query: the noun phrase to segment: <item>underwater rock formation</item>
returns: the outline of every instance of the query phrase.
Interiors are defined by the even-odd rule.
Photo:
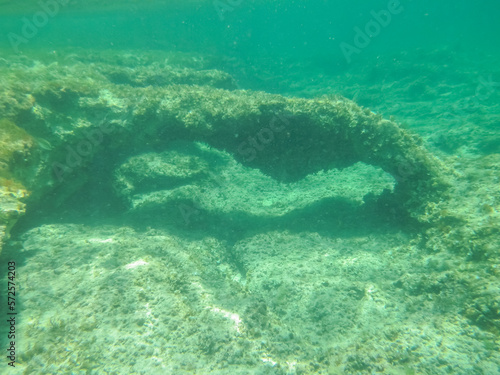
[[[278,225],[289,220],[293,215],[303,215],[311,208],[329,200],[344,203],[353,214],[364,205],[366,194],[375,197],[394,189],[394,179],[380,169],[361,163],[342,170],[324,171],[307,176],[299,181],[285,185],[255,169],[247,167],[237,162],[231,154],[198,142],[179,142],[169,144],[169,150],[160,152],[148,152],[130,157],[113,171],[113,190],[127,209],[129,215],[142,222],[156,222],[154,218],[161,218],[162,223],[168,222],[176,226],[196,227],[200,223],[221,222],[245,223],[245,227],[266,225]],[[337,215],[340,207],[335,209]]]
[[[379,167],[394,177],[396,183],[394,198],[416,218],[425,221],[426,205],[437,199],[446,186],[443,164],[423,147],[419,138],[403,129],[396,123],[359,106],[344,98],[335,96],[312,99],[291,98],[259,92],[224,89],[219,87],[231,88],[231,81],[226,74],[211,70],[194,73],[184,69],[183,73],[189,84],[179,84],[179,74],[172,74],[172,68],[158,65],[135,68],[134,80],[130,78],[130,71],[110,64],[94,65],[74,62],[70,65],[16,64],[11,70],[9,86],[14,97],[0,96],[0,106],[8,116],[35,137],[45,138],[50,147],[40,147],[40,162],[26,174],[24,183],[32,192],[32,202],[39,200],[48,192],[57,195],[60,201],[79,190],[93,172],[92,167],[97,159],[108,165],[110,172],[126,158],[152,150],[156,152],[166,150],[172,141],[181,140],[202,142],[230,153],[242,164],[258,169],[275,179],[284,182],[297,181],[312,173],[333,168],[344,168],[359,162]]]
[[[9,232],[12,227],[25,211],[25,205],[24,201],[28,194],[27,190],[20,181],[23,176],[23,171],[28,170],[30,166],[29,160],[34,145],[34,141],[30,135],[24,130],[15,125],[13,122],[3,118],[0,122],[0,251],[2,246],[2,240],[7,237],[8,239]]]

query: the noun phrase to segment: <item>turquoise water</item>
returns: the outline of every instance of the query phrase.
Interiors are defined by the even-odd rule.
[[[500,95],[499,4],[495,2],[337,1],[194,0],[105,3],[56,0],[0,3],[0,273],[1,280],[0,374],[479,374],[500,374]]]

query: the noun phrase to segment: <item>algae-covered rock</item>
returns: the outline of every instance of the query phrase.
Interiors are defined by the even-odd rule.
[[[23,129],[17,126],[11,121],[3,118],[0,122],[0,253],[2,246],[2,240],[9,235],[9,231],[20,217],[25,211],[25,205],[24,201],[28,194],[27,190],[19,180],[27,178],[27,173],[30,163],[31,154],[33,151],[34,141],[30,135]]]
[[[172,222],[182,226],[196,222],[213,222],[216,215],[219,223],[225,216],[234,219],[237,215],[241,221],[258,223],[273,218],[284,217],[294,212],[302,211],[319,201],[329,199],[336,199],[350,205],[354,209],[362,205],[366,195],[380,196],[384,191],[392,191],[394,187],[394,179],[382,170],[360,163],[340,171],[332,170],[309,175],[296,182],[283,184],[255,169],[243,166],[230,154],[201,143],[179,142],[166,151],[158,153],[150,152],[130,157],[114,171],[114,187],[118,196],[122,198],[130,213],[137,217],[161,217],[164,223],[166,217]]]
[[[169,189],[187,184],[193,180],[201,178],[207,171],[208,166],[205,161],[194,155],[184,154],[174,150],[170,150],[159,153],[148,153],[132,157],[125,163],[120,166],[115,173],[115,187],[119,195],[127,195],[150,191],[165,189]]]
[[[20,171],[16,167],[26,164],[27,159],[30,154],[30,148],[33,147],[34,140],[25,130],[17,126],[11,121],[7,119],[0,119],[0,177],[6,177]]]
[[[23,61],[9,68],[5,84],[14,92],[14,101],[7,95],[0,96],[0,108],[9,108],[8,115],[33,136],[44,140],[37,149],[39,162],[24,183],[32,193],[32,201],[38,201],[49,193],[57,197],[58,204],[78,192],[91,177],[109,181],[113,170],[131,156],[167,150],[173,141],[201,142],[229,153],[242,165],[258,169],[275,180],[286,183],[298,181],[323,170],[342,169],[360,162],[381,168],[396,180],[394,200],[419,219],[425,221],[428,203],[437,200],[446,187],[444,165],[424,148],[418,137],[399,127],[397,123],[383,118],[342,97],[324,97],[316,99],[291,98],[259,92],[223,89],[219,87],[235,88],[227,74],[211,70],[176,69],[156,62],[128,67],[104,63],[97,66],[74,56],[69,59],[47,64]],[[151,158],[173,158],[169,167],[155,171],[148,165],[156,183],[171,185],[184,178],[179,173],[197,174],[201,167],[184,165],[201,163],[190,156],[175,157],[166,155]],[[124,166],[123,175],[117,181],[119,189],[130,189],[127,175],[134,172]],[[96,168],[109,175],[95,175]],[[148,185],[148,178],[138,185]],[[178,163],[182,168],[172,167]]]
[[[201,65],[185,71],[139,54],[113,57],[89,53],[86,57],[74,55],[51,64],[17,57],[11,67],[0,66],[0,81],[9,89],[0,94],[0,115],[31,134],[26,153],[13,150],[5,163],[9,176],[0,180],[1,237],[27,206],[28,216],[16,229],[10,250],[20,252],[19,282],[23,287],[23,318],[18,327],[20,335],[18,371],[27,373],[104,372],[194,373],[388,373],[496,373],[500,362],[498,347],[498,275],[499,224],[498,155],[476,160],[459,158],[447,162],[462,173],[448,177],[448,168],[422,146],[420,139],[397,125],[341,97],[293,98],[220,86],[209,78],[226,76]],[[402,207],[427,226],[415,226],[399,211],[390,209]],[[104,208],[116,201],[118,210],[94,214],[94,208]],[[180,220],[181,225],[164,225],[167,220]]]
[[[21,184],[1,178],[0,179],[0,253],[3,245],[3,239],[8,238],[10,230],[21,216],[25,213],[25,205],[22,200],[27,197],[27,192]]]
[[[326,98],[311,100],[284,97],[257,92],[239,91],[229,91],[207,87],[180,85],[164,87],[133,88],[129,86],[110,85],[104,98],[102,90],[95,94],[87,92],[84,97],[73,101],[72,118],[68,118],[65,127],[74,131],[66,135],[67,142],[62,149],[70,148],[81,154],[81,159],[96,157],[105,142],[109,142],[113,148],[139,150],[146,144],[159,148],[164,147],[171,141],[180,139],[204,142],[229,152],[241,163],[260,170],[272,177],[283,182],[297,181],[312,173],[325,169],[346,167],[360,161],[382,168],[396,179],[401,205],[410,202],[413,208],[426,201],[444,186],[442,178],[443,165],[423,148],[417,137],[400,128],[394,123],[359,107],[352,102],[341,98]],[[126,113],[126,124],[122,124],[121,133],[97,135],[98,142],[93,146],[90,133],[98,131],[96,112],[105,115],[105,107],[109,112],[108,119]],[[61,160],[57,166],[65,170],[79,169],[79,165]],[[51,103],[47,102],[48,110],[53,113],[61,108],[54,109]],[[58,121],[54,116],[49,115],[45,122]],[[34,117],[23,114],[28,123]],[[52,154],[65,154],[60,149]],[[85,123],[85,130],[80,126]]]

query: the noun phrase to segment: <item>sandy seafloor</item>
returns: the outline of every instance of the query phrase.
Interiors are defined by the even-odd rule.
[[[391,182],[377,170],[358,165],[341,172],[329,171],[292,185],[279,184],[258,172],[229,161],[227,169],[200,199],[206,199],[205,207],[224,207],[217,216],[202,216],[195,204],[183,219],[172,219],[167,210],[163,217],[110,212],[104,207],[73,208],[71,203],[53,210],[27,211],[1,256],[1,264],[16,259],[20,314],[18,320],[18,366],[8,374],[439,374],[500,374],[500,191],[500,66],[496,57],[445,50],[421,50],[379,57],[377,64],[364,64],[362,58],[340,73],[320,61],[299,63],[285,72],[288,61],[260,62],[226,61],[224,69],[235,76],[240,87],[305,97],[339,93],[385,116],[394,118],[423,137],[428,148],[456,171],[444,214],[451,219],[437,226],[416,227],[394,219],[389,213],[363,210],[362,196],[391,188]],[[230,216],[237,207],[249,213],[249,217]],[[0,363],[3,372],[6,357],[2,355]],[[335,199],[340,196],[352,203]]]

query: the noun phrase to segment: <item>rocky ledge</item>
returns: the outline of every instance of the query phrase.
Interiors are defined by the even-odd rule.
[[[80,54],[76,53],[36,60],[17,56],[0,67],[2,90],[0,104],[1,131],[8,135],[2,137],[2,213],[0,225],[4,234],[24,209],[24,205],[39,202],[47,195],[56,196],[59,205],[82,188],[96,173],[94,169],[96,159],[110,174],[129,158],[150,152],[165,153],[177,141],[198,142],[228,153],[241,165],[258,169],[275,180],[286,183],[298,181],[318,171],[345,168],[359,162],[381,168],[395,179],[395,187],[391,199],[418,220],[428,221],[428,209],[446,189],[446,169],[443,163],[425,149],[419,137],[400,127],[397,123],[339,96],[330,96],[313,99],[294,98],[238,89],[233,78],[224,72],[206,68],[209,63],[195,58],[168,58],[149,55],[141,57],[131,54]],[[178,160],[186,165],[184,180],[203,173],[203,162],[185,154]],[[169,179],[165,171],[159,179]]]

